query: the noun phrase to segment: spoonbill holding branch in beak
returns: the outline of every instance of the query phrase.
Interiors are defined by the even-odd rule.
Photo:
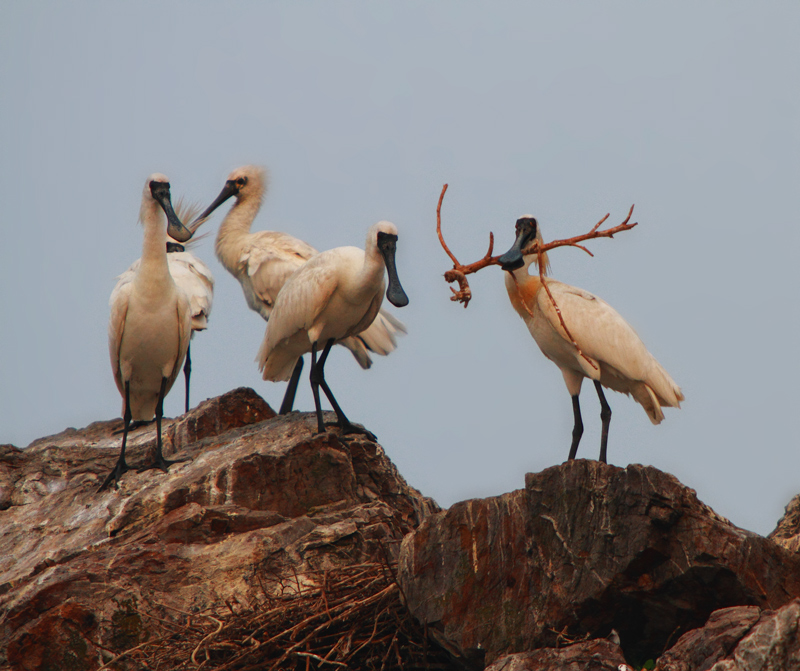
[[[606,302],[590,293],[549,278],[529,274],[529,265],[537,260],[536,253],[523,256],[523,251],[536,240],[543,240],[535,217],[525,215],[516,221],[516,240],[510,250],[500,257],[501,267],[507,271],[505,283],[512,305],[524,321],[543,354],[560,368],[573,403],[574,424],[569,459],[575,458],[583,430],[579,399],[583,378],[593,380],[600,401],[602,426],[600,461],[606,464],[608,436],[611,412],[603,391],[604,387],[632,396],[644,409],[653,424],[658,424],[665,418],[661,407],[679,407],[684,398],[680,388],[647,349],[632,327]],[[547,268],[547,255],[542,253],[543,263]],[[557,304],[558,310],[548,295],[548,290]]]

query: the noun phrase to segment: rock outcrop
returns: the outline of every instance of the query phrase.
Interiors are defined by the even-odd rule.
[[[737,528],[699,501],[695,493],[668,474],[637,464],[624,469],[589,461],[573,461],[526,476],[526,488],[500,496],[458,503],[445,511],[407,485],[379,445],[366,436],[341,436],[336,429],[318,436],[313,414],[278,416],[254,391],[241,389],[203,403],[182,418],[164,421],[165,453],[188,458],[168,471],[126,472],[117,491],[96,492],[118,455],[121,421],[100,422],[36,441],[25,450],[0,445],[0,668],[15,671],[125,671],[143,668],[257,669],[360,668],[516,671],[611,671],[638,667],[655,659],[658,671],[751,671],[800,669],[800,497],[794,499],[770,540]],[[129,464],[148,461],[156,445],[154,425],[137,428],[129,437]]]
[[[596,639],[559,648],[544,648],[533,651],[508,655],[498,660],[486,668],[486,671],[618,671],[621,665],[625,665],[625,659],[618,645],[604,639]]]
[[[785,509],[785,513],[768,537],[777,543],[789,550],[796,553],[800,553],[800,494],[794,496]]]
[[[526,489],[496,497],[462,502],[429,518],[402,542],[399,578],[413,614],[468,657],[484,652],[487,663],[509,653],[561,645],[563,641],[604,638],[615,628],[628,662],[636,665],[657,657],[686,631],[702,626],[713,611],[729,606],[750,605],[776,610],[800,594],[800,557],[758,535],[738,529],[699,501],[694,491],[659,470],[634,464],[625,469],[581,459],[526,476]]]
[[[158,623],[182,612],[184,617],[226,604],[247,604],[265,594],[264,579],[301,588],[309,575],[359,563],[379,555],[396,556],[401,538],[438,507],[407,485],[377,444],[361,436],[342,438],[334,431],[317,436],[314,416],[295,414],[279,417],[252,390],[240,389],[204,403],[179,420],[165,422],[165,454],[176,451],[191,460],[172,466],[168,475],[154,470],[124,474],[118,491],[96,492],[117,458],[121,420],[96,423],[81,431],[72,430],[38,441],[23,451],[9,446],[0,451],[0,617],[0,669],[96,669],[112,655],[158,636]],[[129,439],[129,463],[136,464],[155,446],[155,427],[138,428]]]
[[[775,611],[763,611],[753,606],[733,607],[714,612],[703,627],[684,634],[673,648],[659,658],[655,671],[764,671],[768,670],[785,671],[800,669],[800,600],[795,600]]]

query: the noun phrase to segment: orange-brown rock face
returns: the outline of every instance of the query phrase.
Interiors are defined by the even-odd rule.
[[[405,483],[379,445],[362,437],[342,439],[333,431],[317,436],[315,416],[295,413],[279,418],[253,390],[241,389],[205,402],[180,420],[165,422],[165,451],[191,460],[171,467],[167,475],[155,469],[139,474],[132,470],[122,477],[119,491],[96,492],[117,457],[121,436],[113,434],[122,421],[101,422],[37,441],[27,449],[0,448],[0,583],[0,669],[96,669],[101,665],[102,653],[123,651],[155,635],[150,631],[160,616],[194,613],[216,603],[244,603],[265,586],[256,579],[265,572],[302,582],[304,571],[357,562],[383,551],[395,556],[402,536],[438,507]],[[129,463],[135,467],[155,445],[155,426],[135,430],[129,440]]]
[[[656,657],[685,631],[702,625],[713,610],[733,605],[752,605],[775,610],[800,594],[800,558],[769,540],[737,528],[699,501],[694,493],[671,476],[653,468],[633,465],[625,469],[580,459],[526,477],[526,488],[494,498],[461,502],[427,519],[402,545],[399,578],[413,613],[468,656],[483,653],[488,663],[505,654],[606,636],[615,628],[627,658],[639,663]]]

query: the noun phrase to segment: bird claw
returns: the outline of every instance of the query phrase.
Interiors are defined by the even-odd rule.
[[[341,434],[345,435],[352,434],[356,434],[363,435],[373,442],[377,442],[377,437],[373,433],[366,429],[350,423],[344,425],[339,424],[335,425],[340,429]]]
[[[118,483],[123,474],[130,470],[130,468],[124,461],[117,464],[114,468],[108,475],[97,491],[99,493],[105,490],[113,480],[114,483],[114,488],[118,490],[119,486]]]
[[[142,473],[146,471],[158,468],[159,469],[166,473],[171,465],[178,463],[181,463],[191,461],[190,457],[171,460],[165,460],[162,455],[161,458],[157,458],[154,462],[148,465],[139,467],[136,473]]]
[[[370,441],[375,442],[378,440],[376,435],[366,429],[350,423],[343,425],[337,422],[337,423],[326,425],[324,430],[318,430],[314,435],[320,435],[329,433],[331,428],[339,429],[340,436],[344,438],[348,435],[354,434],[366,436]]]

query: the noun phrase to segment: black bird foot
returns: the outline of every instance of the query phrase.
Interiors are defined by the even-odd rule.
[[[131,470],[124,460],[122,461],[118,461],[113,470],[111,471],[97,491],[99,493],[105,490],[113,480],[114,483],[114,488],[118,490],[118,483],[123,474],[130,470]]]
[[[318,427],[314,435],[321,435],[329,432],[330,428],[334,428],[339,429],[339,433],[343,436],[355,434],[359,435],[363,435],[373,442],[377,442],[377,437],[371,432],[365,429],[350,423],[344,424],[338,423],[327,424],[322,427]]]
[[[168,460],[163,457],[163,455],[158,455],[154,462],[148,465],[142,466],[137,469],[137,473],[142,473],[148,470],[159,468],[159,469],[166,473],[171,465],[191,461],[191,457],[179,458],[181,459]]]
[[[366,429],[353,424],[349,422],[344,423],[337,423],[336,425],[340,430],[343,435],[354,434],[363,435],[373,442],[377,442],[377,437],[373,433]]]
[[[136,420],[130,423],[128,430],[129,432],[135,430],[139,428],[154,423],[155,419],[150,420]],[[116,435],[123,434],[125,429],[119,429],[112,432],[112,435]]]

